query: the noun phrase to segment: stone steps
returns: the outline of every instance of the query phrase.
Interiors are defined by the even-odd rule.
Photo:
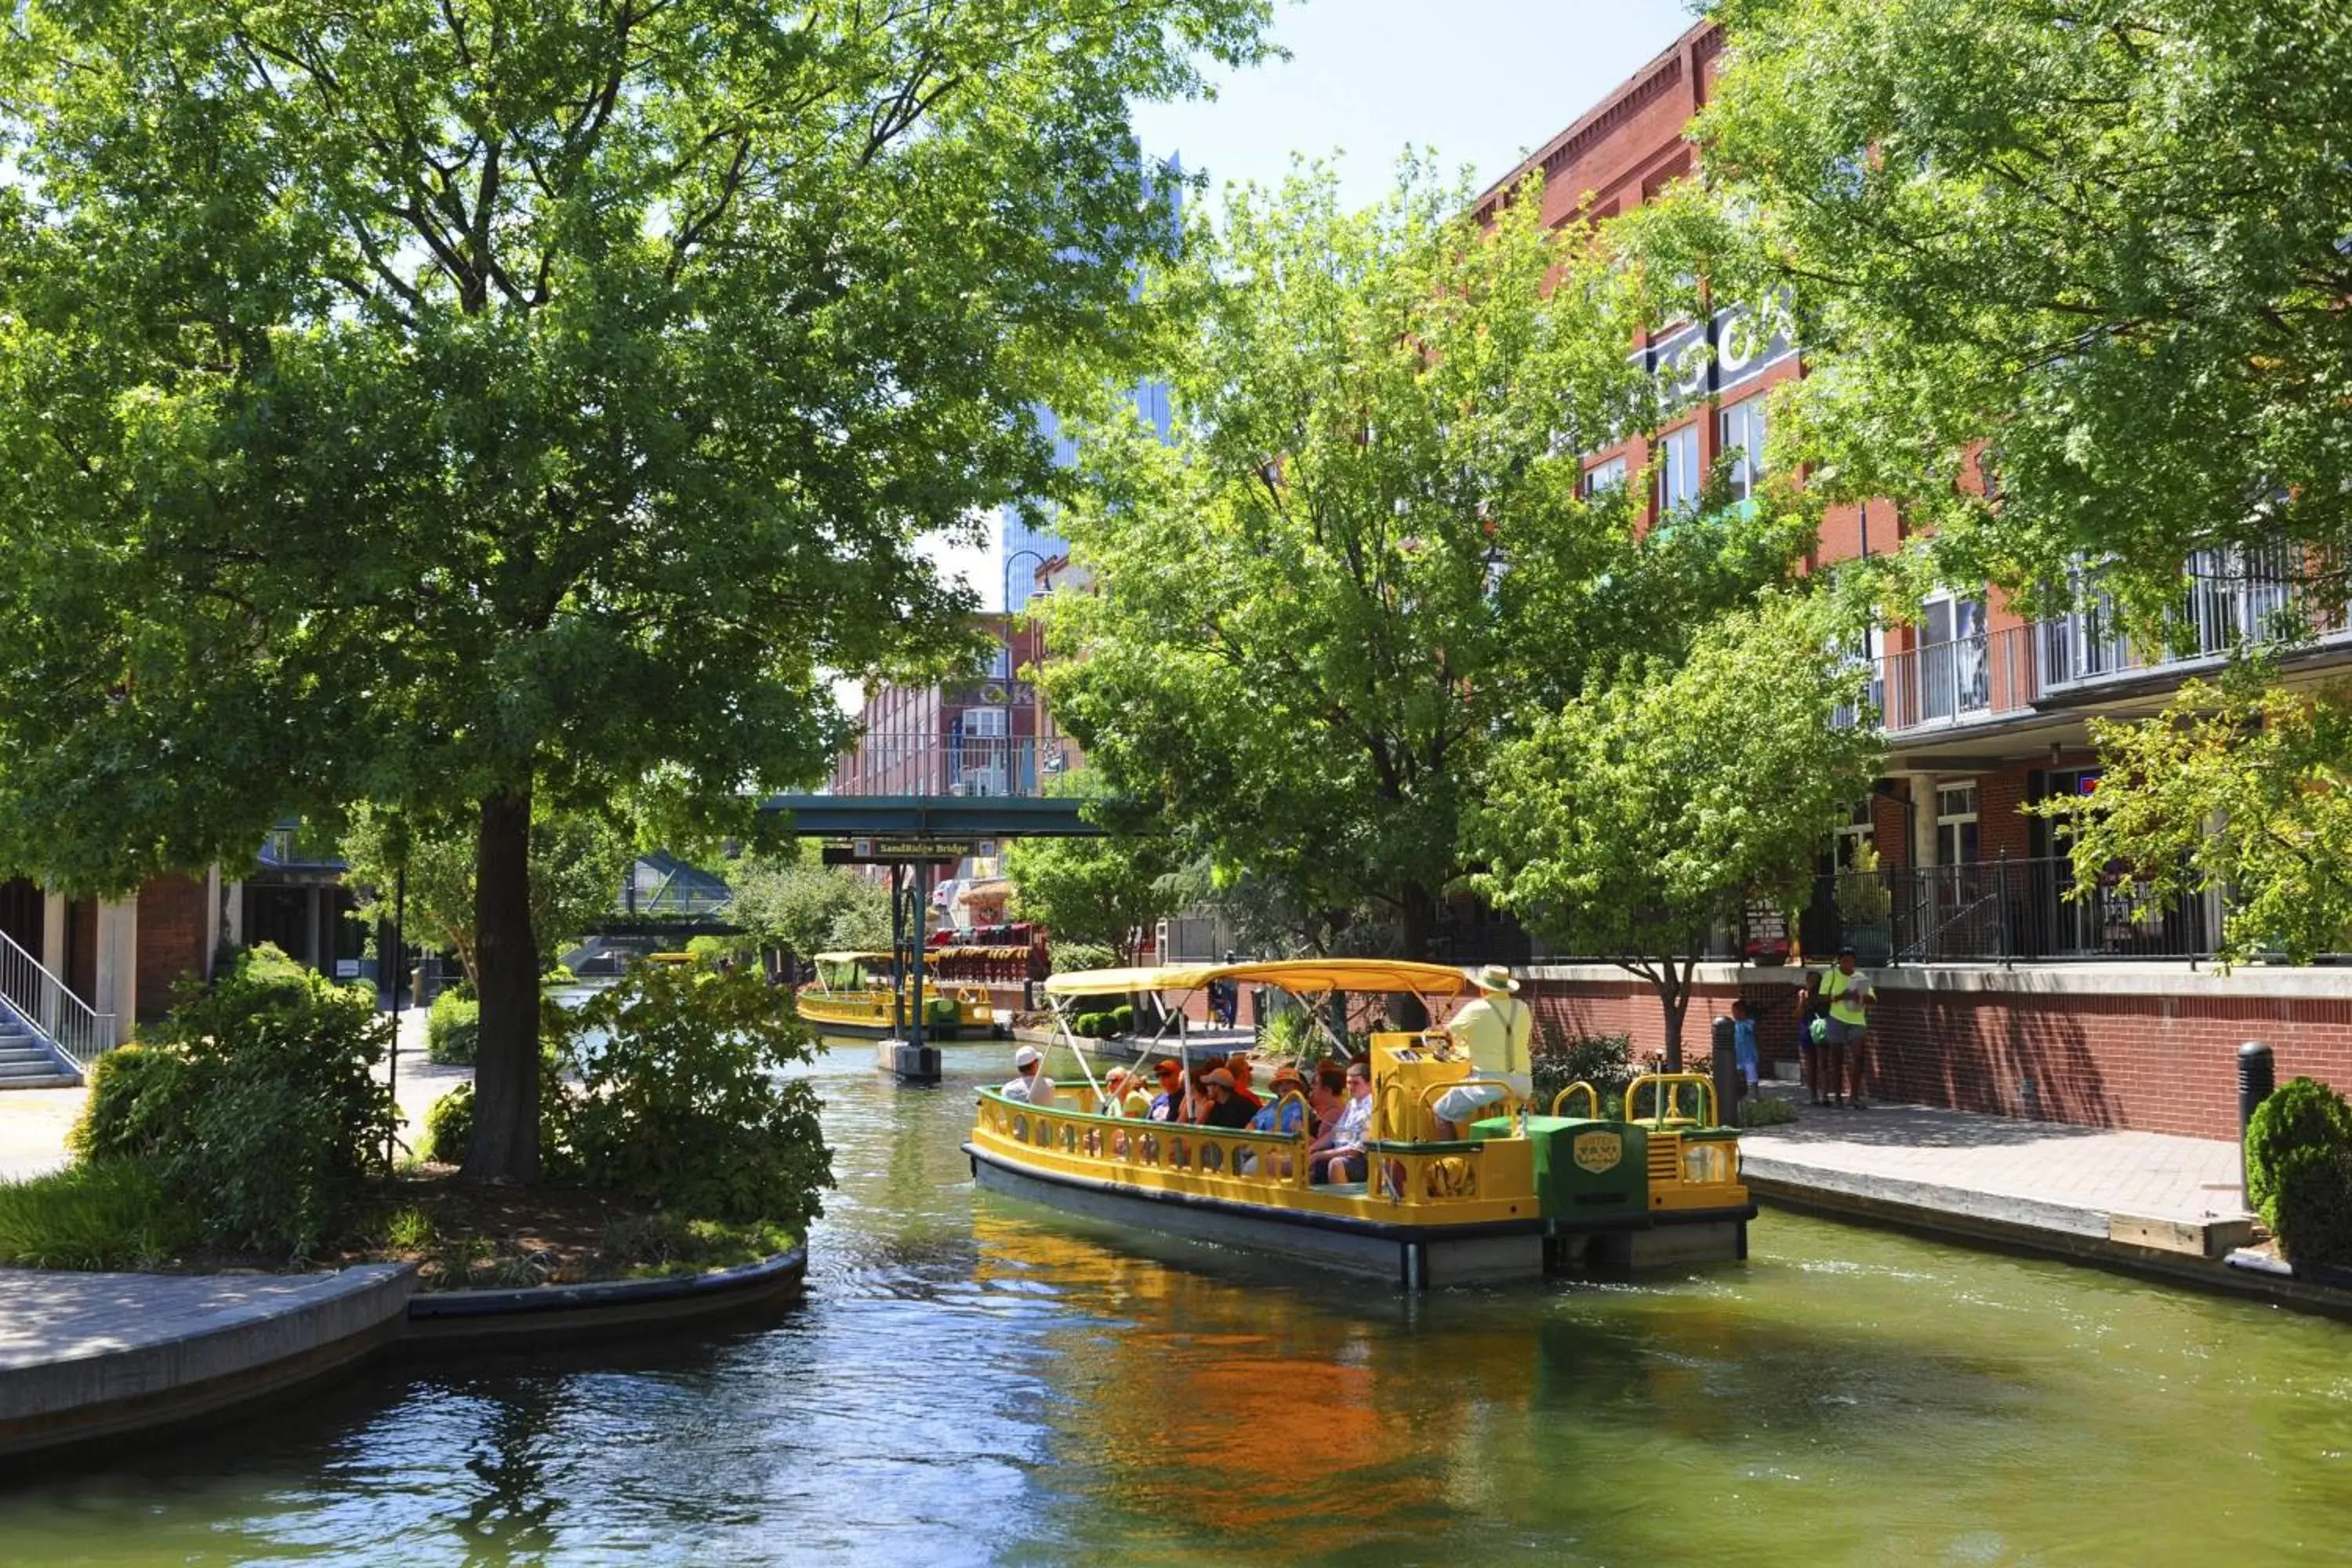
[[[80,1082],[79,1075],[66,1069],[47,1044],[20,1021],[12,1017],[0,1017],[0,1089],[71,1087]]]

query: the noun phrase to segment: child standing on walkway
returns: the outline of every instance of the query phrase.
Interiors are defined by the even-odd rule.
[[[1758,1089],[1759,1080],[1759,1061],[1755,1026],[1748,1005],[1744,1000],[1736,1000],[1731,1004],[1736,1059],[1748,1089],[1751,1093]]]

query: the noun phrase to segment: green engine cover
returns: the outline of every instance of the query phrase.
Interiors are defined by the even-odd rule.
[[[1527,1124],[1533,1149],[1536,1190],[1543,1216],[1557,1228],[1574,1229],[1580,1223],[1645,1215],[1648,1210],[1646,1132],[1638,1127],[1621,1122],[1535,1115]],[[1470,1135],[1479,1140],[1511,1136],[1517,1123],[1511,1118],[1496,1118],[1474,1123]]]

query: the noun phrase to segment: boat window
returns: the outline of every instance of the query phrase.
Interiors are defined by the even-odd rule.
[[[1223,1146],[1213,1143],[1204,1143],[1201,1149],[1200,1164],[1202,1169],[1206,1172],[1215,1173],[1223,1170],[1224,1160]]]
[[[1137,1140],[1139,1160],[1143,1163],[1155,1165],[1159,1163],[1160,1152],[1158,1135],[1146,1133]]]

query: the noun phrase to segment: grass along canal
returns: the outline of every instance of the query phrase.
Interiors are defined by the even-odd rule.
[[[871,1044],[849,1044],[818,1063],[842,1184],[815,1232],[806,1306],[728,1333],[551,1355],[389,1363],[309,1398],[121,1461],[47,1472],[0,1493],[0,1561],[12,1564],[235,1563],[324,1557],[365,1563],[1205,1561],[2189,1563],[2241,1552],[2268,1563],[2336,1563],[2352,1470],[2352,1329],[2284,1311],[1769,1211],[1754,1227],[1752,1261],[1641,1280],[1402,1296],[1258,1259],[1115,1237],[971,1191],[962,1153],[973,1083],[1002,1079],[1004,1047],[950,1047],[946,1089],[899,1089],[871,1069]]]

